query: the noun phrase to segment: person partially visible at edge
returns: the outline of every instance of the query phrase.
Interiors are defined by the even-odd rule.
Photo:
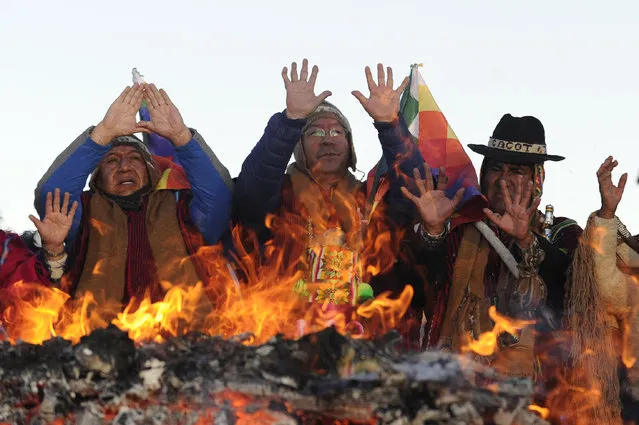
[[[527,326],[515,335],[500,334],[496,354],[481,359],[504,373],[515,376],[542,377],[537,350],[546,350],[535,344],[545,342],[534,337],[534,332],[547,336],[560,327],[568,267],[582,230],[575,221],[556,216],[547,238],[541,227],[544,216],[538,209],[544,180],[544,161],[558,161],[565,158],[546,153],[545,133],[542,123],[534,117],[514,117],[506,113],[497,125],[487,146],[470,144],[472,150],[485,156],[480,171],[481,192],[487,199],[489,208],[483,209],[486,217],[482,222],[465,224],[450,230],[450,218],[461,197],[459,191],[453,199],[448,199],[443,192],[445,182],[440,181],[436,188],[428,171],[417,195],[403,188],[404,194],[415,203],[422,217],[417,230],[421,242],[419,258],[427,264],[429,281],[423,307],[426,320],[423,347],[459,351],[467,345],[470,337],[477,340],[483,332],[492,331],[495,324],[489,314],[490,307],[494,306],[498,314],[512,318],[539,321],[536,327]]]
[[[39,235],[41,248],[35,251],[30,249],[18,234],[0,230],[0,289],[6,288],[19,282],[30,284],[35,283],[50,286],[61,277],[67,257],[64,247],[64,240],[71,227],[73,217],[78,207],[78,201],[73,202],[69,210],[70,194],[66,192],[61,205],[60,189],[55,189],[55,195],[47,193],[45,203],[45,215],[42,221],[33,216],[29,217],[36,227]]]
[[[619,423],[639,420],[639,365],[635,362],[639,356],[639,294],[636,289],[639,276],[639,238],[633,237],[616,215],[617,208],[622,198],[628,175],[624,172],[616,186],[612,180],[612,172],[619,164],[611,155],[606,159],[597,172],[601,202],[601,207],[590,215],[573,262],[573,284],[569,307],[572,350],[571,354],[574,358],[572,383],[580,387],[600,389],[602,395],[588,414],[594,418],[593,423]]]
[[[136,85],[125,89],[109,108],[104,118],[97,126],[88,128],[56,159],[40,181],[35,191],[35,205],[40,215],[44,214],[44,193],[57,186],[71,193],[71,199],[81,202],[66,240],[66,248],[73,260],[65,273],[64,280],[67,289],[75,295],[90,291],[99,299],[127,302],[147,296],[154,302],[162,299],[165,292],[165,282],[175,285],[194,285],[198,282],[207,283],[207,269],[195,253],[203,244],[215,244],[228,226],[232,200],[232,183],[227,170],[219,161],[197,131],[186,127],[178,110],[164,90],[159,90],[153,85]],[[191,190],[157,190],[158,170],[146,146],[132,134],[138,132],[156,132],[172,142],[191,186]],[[137,121],[136,115],[144,96],[153,121]],[[88,191],[83,191],[88,175],[92,175]]]
[[[293,63],[290,71],[285,67],[282,72],[286,93],[286,110],[272,116],[262,137],[244,162],[236,182],[235,197],[239,220],[245,227],[256,231],[261,246],[270,241],[268,245],[278,249],[278,256],[286,259],[285,266],[298,263],[303,276],[294,286],[294,292],[309,301],[329,302],[347,308],[373,296],[371,286],[362,281],[362,265],[359,258],[364,248],[373,246],[364,242],[365,227],[372,228],[374,219],[382,216],[380,207],[370,218],[371,205],[367,203],[366,188],[348,169],[356,170],[356,157],[350,123],[339,109],[325,100],[332,92],[326,91],[316,96],[314,90],[319,67],[314,66],[309,74],[308,61],[304,59],[299,75],[297,65]],[[402,175],[424,164],[419,151],[414,147],[405,124],[399,117],[399,97],[409,81],[404,80],[398,89],[394,89],[392,69],[378,64],[376,83],[368,66],[364,69],[370,92],[368,99],[358,91],[352,92],[373,120],[385,158],[389,164],[390,192],[384,202],[400,214],[414,212],[414,206],[401,195]],[[266,223],[267,215],[278,217]],[[296,161],[288,165],[292,154]]]

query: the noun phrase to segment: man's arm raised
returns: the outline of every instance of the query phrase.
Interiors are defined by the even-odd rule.
[[[389,214],[398,225],[405,225],[413,221],[415,214],[411,202],[402,195],[401,188],[411,180],[413,169],[417,168],[422,173],[423,158],[413,142],[405,123],[399,116],[401,95],[409,83],[408,76],[404,79],[398,88],[394,89],[393,69],[388,66],[384,72],[384,67],[381,63],[377,65],[377,84],[374,80],[371,70],[367,65],[365,72],[368,87],[371,95],[367,98],[358,90],[351,93],[358,99],[362,106],[371,117],[377,130],[385,161],[388,166],[388,175],[390,186],[387,202],[391,207]]]
[[[163,89],[158,90],[154,84],[145,85],[145,97],[149,110],[151,121],[141,121],[136,125],[170,140],[175,148],[175,153],[183,167],[190,184],[193,196],[189,209],[191,218],[208,243],[216,244],[228,227],[231,213],[233,184],[228,171],[219,160],[197,131],[189,129],[185,124],[178,109]]]
[[[319,69],[314,65],[309,76],[308,61],[304,58],[299,75],[296,62],[292,63],[290,72],[285,66],[281,73],[286,91],[286,110],[282,113],[275,114],[269,121],[263,136],[243,163],[237,182],[235,198],[238,206],[241,221],[246,225],[262,228],[267,213],[275,211],[280,203],[281,190],[286,169],[296,145],[300,141],[307,116],[313,112],[331,93],[327,91],[315,96],[315,84]]]
[[[91,126],[73,141],[55,160],[38,183],[35,192],[34,205],[41,219],[45,217],[47,193],[52,193],[58,188],[64,193],[68,192],[72,203],[76,201],[80,204],[75,214],[72,226],[66,240],[68,245],[72,244],[80,226],[82,211],[80,197],[85,186],[89,175],[94,171],[108,151],[110,142],[113,138],[145,130],[137,127],[136,114],[143,97],[143,87],[138,84],[133,87],[126,87],[120,95],[111,105],[102,121],[95,127]]]

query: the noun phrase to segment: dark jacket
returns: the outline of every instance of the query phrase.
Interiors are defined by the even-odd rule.
[[[277,113],[271,117],[262,137],[244,162],[237,180],[234,199],[237,206],[238,219],[242,225],[249,227],[257,232],[262,244],[273,236],[264,225],[267,214],[277,214],[282,205],[282,191],[288,187],[286,172],[287,166],[302,135],[302,130],[306,123],[305,119],[294,120],[288,119],[284,113]],[[388,164],[395,164],[389,168],[390,191],[384,200],[393,223],[400,227],[405,225],[414,217],[414,208],[412,202],[404,197],[400,189],[406,183],[401,176],[411,176],[414,168],[423,169],[423,158],[413,144],[403,119],[393,123],[375,123],[384,156]],[[365,196],[361,199],[367,200],[366,188],[362,185],[360,189]]]
[[[287,173],[287,166],[300,140],[306,120],[291,120],[283,113],[277,113],[271,117],[262,137],[244,162],[236,182],[235,201],[237,214],[236,220],[245,229],[255,232],[257,237],[252,246],[263,251],[271,246],[289,261],[295,261],[303,255],[306,235],[293,232],[277,235],[266,224],[268,214],[287,221],[288,226],[303,232],[305,223],[304,211],[293,193],[290,177]],[[378,266],[380,272],[373,276],[366,274],[367,268],[365,264],[363,280],[369,282],[376,294],[386,288],[402,287],[409,282],[399,282],[403,279],[394,273],[400,238],[408,224],[413,222],[416,211],[411,201],[404,197],[400,190],[401,186],[408,186],[415,167],[423,172],[423,159],[413,142],[404,123],[401,119],[393,123],[375,123],[385,159],[390,166],[388,176],[391,188],[371,215],[371,201],[365,185],[358,183],[354,196],[367,228],[363,246],[374,257],[375,241],[382,232],[389,232],[390,238],[383,241],[382,249],[393,254],[385,256]],[[299,149],[295,152],[297,161],[293,166],[300,167]]]
[[[442,324],[444,318],[458,250],[466,227],[473,224],[465,224],[453,230],[448,236],[440,248],[434,251],[426,251],[419,246],[419,238],[416,236],[413,248],[419,265],[414,273],[423,275],[425,279],[419,280],[424,286],[415,287],[416,293],[413,306],[423,311],[428,321],[423,348],[433,348],[437,345]],[[558,327],[563,319],[565,295],[570,281],[567,277],[572,256],[577,246],[582,230],[575,221],[561,217],[556,217],[554,228],[550,241],[536,234],[540,247],[544,252],[544,259],[539,266],[539,274],[546,284],[547,296],[545,315]],[[485,269],[484,280],[488,298],[492,296],[490,288],[495,288],[502,261],[498,254],[492,249]],[[500,235],[500,239],[507,245],[509,239],[507,235]],[[513,254],[517,260],[520,254],[514,246]],[[541,320],[538,325],[543,326]]]

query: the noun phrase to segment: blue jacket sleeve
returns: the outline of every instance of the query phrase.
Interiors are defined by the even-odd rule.
[[[386,196],[386,203],[390,206],[388,210],[389,218],[398,225],[403,227],[411,224],[415,215],[416,210],[412,202],[403,195],[400,188],[405,185],[410,190],[414,189],[408,184],[413,181],[413,169],[417,168],[424,176],[424,159],[412,139],[404,120],[401,118],[391,123],[376,122],[375,125],[382,148],[384,158],[388,166],[389,190]]]
[[[66,238],[67,247],[71,246],[75,240],[81,223],[82,209],[80,198],[89,176],[97,167],[110,148],[110,145],[104,146],[98,144],[90,138],[91,127],[83,133],[56,158],[36,187],[34,205],[41,219],[45,216],[46,194],[59,188],[62,194],[69,192],[71,196],[71,202],[76,201],[80,204],[75,214],[72,226]]]
[[[189,206],[189,213],[192,220],[202,234],[207,243],[216,244],[228,227],[231,215],[233,183],[227,170],[220,162],[199,134],[193,130],[193,139],[184,146],[175,147],[175,155],[183,166],[193,194],[193,198]]]
[[[290,160],[295,148],[301,137],[302,129],[306,123],[306,119],[292,120],[286,117],[285,113],[277,113],[271,117],[262,137],[243,163],[236,185],[235,197],[239,218],[243,224],[259,229],[263,227],[266,214],[275,212],[280,205],[281,199],[281,188],[284,180],[286,168]]]

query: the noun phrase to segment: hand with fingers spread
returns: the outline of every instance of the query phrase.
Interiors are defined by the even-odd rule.
[[[601,200],[601,207],[597,214],[601,218],[611,219],[615,217],[617,207],[622,198],[628,176],[626,172],[621,176],[617,185],[615,186],[612,181],[612,171],[617,167],[618,163],[612,156],[609,156],[600,167],[597,172],[597,176],[599,184],[599,189]]]
[[[388,67],[385,76],[383,64],[378,64],[377,68],[378,76],[378,81],[376,85],[370,69],[367,65],[365,69],[366,78],[370,92],[370,97],[366,98],[360,91],[353,91],[352,93],[359,101],[370,116],[377,122],[391,122],[398,118],[400,106],[400,98],[402,93],[408,85],[409,81],[408,76],[404,79],[398,88],[394,90],[394,84],[392,68]]]
[[[325,91],[316,97],[314,90],[319,68],[315,65],[312,69],[310,78],[308,74],[308,59],[303,59],[301,71],[298,75],[296,62],[292,62],[289,79],[288,70],[285,66],[281,73],[287,93],[286,100],[286,114],[289,119],[304,119],[310,114],[327,98],[332,94],[330,91]]]
[[[148,132],[153,132],[170,140],[176,146],[182,146],[187,144],[192,138],[192,134],[189,128],[185,125],[181,115],[178,109],[172,102],[167,93],[162,89],[158,90],[154,84],[146,84],[144,91],[144,97],[146,101],[150,115],[152,121],[139,121],[138,126],[144,129]]]
[[[137,113],[141,105],[143,97],[143,86],[135,83],[133,87],[126,87],[117,99],[112,103],[103,119],[93,130],[90,137],[97,143],[104,146],[108,145],[112,139],[117,137],[131,134],[140,131],[137,124]]]
[[[452,199],[447,198],[444,192],[447,182],[444,168],[440,168],[440,175],[435,189],[431,171],[427,163],[424,164],[426,178],[422,179],[417,168],[413,170],[415,181],[419,192],[419,196],[414,195],[405,187],[401,188],[403,194],[415,204],[421,215],[424,227],[429,234],[434,235],[438,235],[442,233],[446,222],[452,215],[463,196],[465,189],[461,188],[457,191]]]
[[[78,202],[74,201],[69,210],[70,193],[65,193],[62,204],[60,189],[56,188],[53,195],[49,192],[46,197],[45,216],[42,221],[32,215],[28,216],[39,232],[42,242],[42,246],[48,254],[64,254],[64,242],[72,225],[74,216],[78,207]]]
[[[516,240],[521,248],[527,248],[532,243],[531,222],[532,218],[537,212],[537,208],[540,202],[540,198],[536,198],[531,201],[533,186],[533,182],[529,181],[524,184],[520,175],[515,182],[514,195],[512,199],[505,179],[500,182],[505,205],[505,210],[503,214],[497,214],[487,208],[483,210],[486,215],[494,224]]]

